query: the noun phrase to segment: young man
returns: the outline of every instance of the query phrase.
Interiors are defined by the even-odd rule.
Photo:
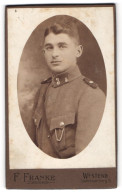
[[[44,39],[44,49],[43,49],[46,62],[53,76],[41,82],[41,86],[39,92],[38,97],[36,101],[37,103],[34,115],[34,121],[36,128],[36,132],[37,144],[40,149],[47,154],[53,157],[58,158],[67,158],[72,157],[82,151],[89,143],[92,139],[96,132],[99,126],[103,113],[105,101],[105,97],[103,93],[96,84],[83,76],[80,71],[77,64],[77,58],[81,56],[83,49],[82,45],[80,45],[78,31],[74,23],[70,22],[72,23],[66,24],[55,24],[51,26],[45,30]]]

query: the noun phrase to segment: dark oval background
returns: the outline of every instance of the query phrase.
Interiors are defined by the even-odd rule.
[[[22,55],[20,61],[18,73],[18,98],[20,111],[23,123],[30,137],[35,144],[36,138],[35,131],[35,127],[32,119],[33,113],[33,108],[35,95],[40,85],[41,81],[49,76],[50,76],[42,51],[41,51],[43,43],[43,36],[45,28],[55,22],[62,20],[62,21],[66,19],[67,18],[73,20],[77,25],[79,32],[80,37],[80,41],[83,46],[83,52],[82,56],[78,59],[78,64],[81,71],[83,75],[89,78],[98,84],[102,90],[106,95],[106,75],[104,62],[101,51],[97,42],[90,30],[80,21],[73,17],[64,15],[57,15],[55,16],[50,18],[39,24],[33,32],[27,41],[23,50]]]

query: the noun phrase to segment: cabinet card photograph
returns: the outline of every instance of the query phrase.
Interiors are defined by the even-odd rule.
[[[77,5],[72,5],[60,5],[6,6],[6,187],[16,189],[48,189],[113,188],[117,187],[116,174],[116,90],[116,50],[115,17],[115,4]]]

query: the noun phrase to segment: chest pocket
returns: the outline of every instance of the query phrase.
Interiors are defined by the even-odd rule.
[[[52,143],[56,152],[61,152],[59,151],[65,150],[70,147],[74,146],[75,142],[75,132],[76,126],[75,117],[75,113],[68,113],[68,114],[60,116],[57,116],[51,119],[50,126],[50,132],[52,136]]]

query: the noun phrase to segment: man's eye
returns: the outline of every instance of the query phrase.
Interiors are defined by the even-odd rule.
[[[48,52],[49,51],[53,49],[54,48],[50,46],[45,48]]]
[[[59,48],[64,49],[62,48],[67,48],[67,46],[65,45],[59,45]]]

